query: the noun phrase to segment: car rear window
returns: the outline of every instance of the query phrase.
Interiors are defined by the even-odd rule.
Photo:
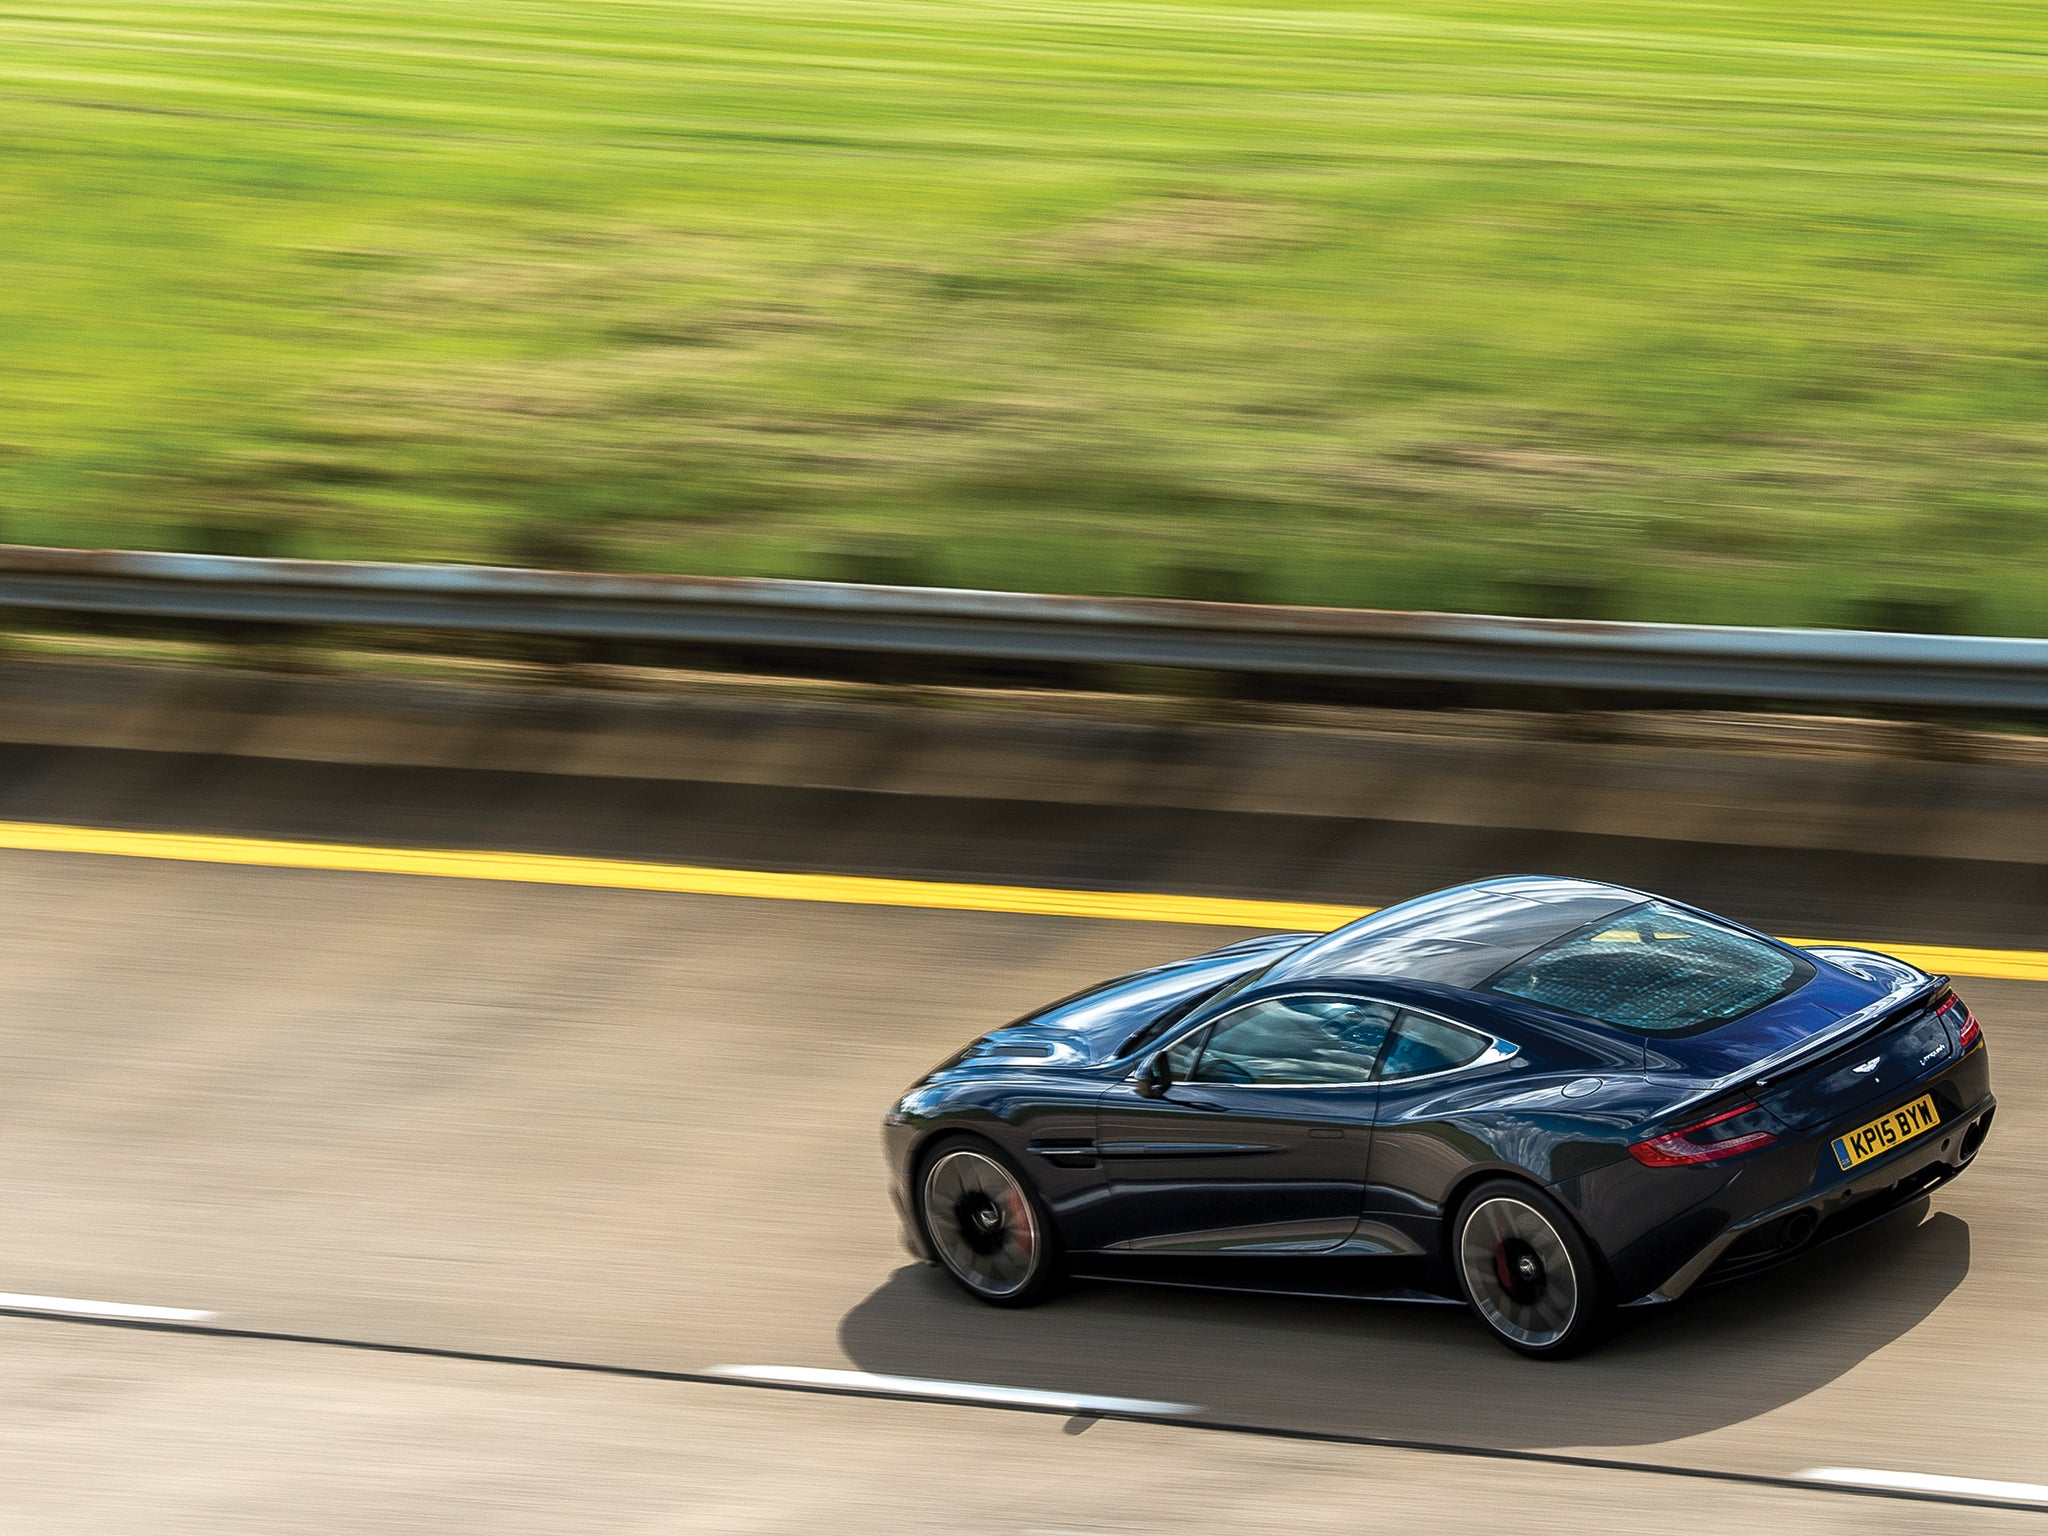
[[[1532,1001],[1600,1022],[1653,1034],[1672,1034],[1707,1028],[1753,1011],[1801,987],[1815,973],[1812,966],[1786,950],[1694,914],[1652,900],[1596,922],[1521,959],[1486,983],[1488,990]]]

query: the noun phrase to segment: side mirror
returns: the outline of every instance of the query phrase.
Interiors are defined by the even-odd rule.
[[[1174,1080],[1166,1058],[1166,1053],[1162,1051],[1153,1057],[1140,1071],[1135,1079],[1134,1088],[1139,1096],[1154,1099],[1164,1097]]]

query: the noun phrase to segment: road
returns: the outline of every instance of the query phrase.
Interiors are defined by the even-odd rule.
[[[0,1433],[0,1506],[35,1531],[446,1530],[1149,1532],[1199,1530],[1555,1529],[1734,1520],[1793,1530],[1919,1531],[1959,1517],[1952,1508],[1678,1476],[1699,1470],[1784,1478],[1826,1465],[2047,1484],[2048,1237],[2038,1204],[2048,1083],[2048,998],[2037,985],[1977,980],[1964,989],[1991,1035],[2003,1112],[1980,1165],[1922,1207],[1764,1280],[1640,1319],[1600,1354],[1564,1367],[1515,1360],[1455,1311],[1092,1288],[1023,1314],[983,1310],[902,1255],[881,1182],[876,1121],[894,1092],[977,1029],[1089,980],[1242,936],[1239,929],[580,889],[17,851],[0,853],[0,906],[10,935],[0,997],[0,1202],[9,1215],[0,1291],[207,1311],[214,1329],[143,1331],[33,1316],[0,1317],[0,1378],[15,1409]],[[737,1364],[815,1367],[1187,1403],[1200,1423],[1430,1444],[1437,1452],[743,1387],[710,1376]],[[2039,1529],[2039,1512],[1977,1511],[1983,1528]],[[1672,1476],[1569,1464],[1576,1457],[1665,1468]],[[1448,1453],[1464,1448],[1537,1454],[1519,1464]]]

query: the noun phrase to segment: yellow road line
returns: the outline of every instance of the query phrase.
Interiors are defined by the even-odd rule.
[[[1784,941],[1799,946],[1826,945],[1877,950],[1933,973],[1976,978],[2048,982],[2048,952],[1923,945],[1884,941],[1790,938]]]
[[[689,894],[1260,928],[1327,929],[1355,918],[1372,908],[1155,894],[1087,891],[662,864],[594,858],[467,850],[426,850],[200,835],[126,831],[0,821],[0,849],[82,853],[249,866],[366,872]]]
[[[1327,930],[1377,909],[1371,907],[1132,892],[1105,892],[680,865],[569,856],[469,850],[426,850],[210,835],[133,831],[0,821],[0,850],[60,852],[243,866],[393,874],[667,893],[1286,930]],[[1844,943],[1883,950],[1931,971],[1985,978],[2048,981],[2048,952],[1794,938],[1793,944]]]

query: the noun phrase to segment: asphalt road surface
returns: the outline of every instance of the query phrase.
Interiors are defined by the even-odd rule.
[[[0,1509],[10,1530],[948,1531],[1059,1532],[1637,1529],[1649,1523],[1867,1532],[2040,1528],[2048,1513],[1952,1508],[1692,1475],[1792,1478],[1820,1466],[2048,1484],[2048,1242],[2038,1170],[2048,1161],[2048,995],[2022,982],[1964,986],[1990,1037],[2003,1112],[1979,1165],[1932,1201],[1767,1278],[1640,1318],[1601,1353],[1561,1367],[1512,1358],[1458,1311],[1093,1287],[1021,1314],[978,1307],[902,1254],[882,1184],[877,1119],[896,1091],[975,1031],[1090,980],[1243,936],[1238,930],[0,852],[6,963],[0,970],[0,1292],[209,1314],[137,1328],[24,1313],[0,1319]],[[1191,1427],[762,1389],[716,1377],[734,1365],[841,1370],[1188,1405]],[[1916,939],[1907,910],[1882,937]],[[1933,908],[1927,930],[1964,938]]]

